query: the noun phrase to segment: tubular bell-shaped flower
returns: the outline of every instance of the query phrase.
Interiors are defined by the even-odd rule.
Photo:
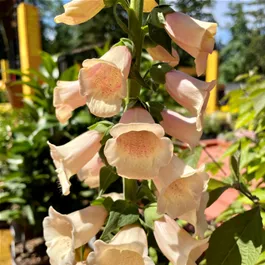
[[[117,46],[111,48],[108,52],[99,59],[88,59],[83,62],[83,67],[80,71],[79,75],[80,87],[81,87],[80,91],[81,95],[86,97],[88,107],[91,113],[100,117],[110,117],[116,115],[120,111],[122,100],[127,94],[127,89],[126,82],[129,74],[132,56],[129,50],[126,46]]]
[[[143,11],[147,13],[147,12],[151,12],[153,8],[157,6],[158,5],[156,1],[154,0],[144,0],[144,2]]]
[[[71,184],[69,180],[71,176],[79,172],[80,169],[87,164],[87,162],[91,160],[99,150],[101,146],[100,142],[102,137],[100,133],[96,131],[89,131],[82,134],[76,138],[69,142],[65,144],[60,146],[56,146],[48,142],[50,148],[51,156],[54,162],[60,183],[62,187],[62,191],[64,195],[68,195],[70,192],[70,188]]]
[[[157,243],[162,252],[173,265],[196,265],[196,261],[208,247],[208,239],[198,240],[193,238],[172,219],[166,215],[164,217],[154,222],[154,235]]]
[[[158,175],[160,168],[166,166],[170,161],[173,154],[173,146],[169,138],[164,137],[164,130],[161,125],[155,123],[149,112],[141,108],[133,108],[124,113],[119,123],[109,131],[113,138],[108,140],[105,147],[104,152],[109,164],[115,166],[119,175],[126,178],[137,179],[151,179]]]
[[[198,209],[194,209],[180,216],[178,218],[186,221],[193,225],[195,229],[195,236],[199,236],[197,237],[202,238],[204,237],[204,234],[208,227],[208,222],[207,224],[206,218],[204,213],[209,199],[209,195],[208,192],[204,192],[201,197],[199,207]]]
[[[182,215],[195,209],[198,210],[200,206],[200,200],[203,193],[207,188],[208,174],[204,172],[202,168],[196,170],[191,167],[187,165],[180,159],[175,155],[174,155],[170,163],[165,167],[161,168],[158,177],[153,180],[156,187],[158,191],[158,213],[167,213],[170,217],[174,218],[178,218]]]
[[[77,175],[80,181],[84,181],[84,183],[88,185],[90,188],[94,188],[99,187],[99,180],[100,170],[104,165],[98,153],[77,173]]]
[[[145,232],[141,227],[134,225],[129,225],[122,228],[116,235],[108,244],[98,239],[94,244],[94,252],[92,252],[88,255],[87,262],[88,265],[125,265],[123,264],[132,265],[154,265],[153,261],[148,257],[148,253],[147,238]]]
[[[185,117],[178,113],[170,110],[163,110],[161,113],[163,119],[160,123],[164,129],[167,134],[185,143],[187,143],[190,148],[193,148],[198,145],[200,139],[202,135],[202,129],[201,131],[197,131],[196,126],[196,120],[198,120],[194,117],[190,117],[192,118]]]
[[[214,87],[216,85],[216,81],[209,82],[205,82],[192,77],[180,71],[173,70],[166,73],[166,88],[168,92],[174,100],[184,107],[193,115],[195,115],[197,119],[196,124],[197,130],[200,131],[202,130],[202,118],[208,102],[210,92]]]
[[[53,104],[56,109],[56,116],[60,123],[64,123],[68,121],[68,120],[72,115],[72,111],[81,106],[85,105],[86,103],[86,98],[80,95],[80,89],[79,82],[78,80],[76,81],[58,81],[56,86],[54,90]]]
[[[187,15],[180,12],[175,12],[169,13],[165,16],[165,28],[168,33],[173,41],[179,46],[195,58],[196,67],[196,71],[198,76],[202,75],[205,72],[208,54],[213,52],[214,46],[214,37],[216,33],[217,25],[216,23],[205,22],[194,19]]]
[[[72,0],[72,1],[64,5],[65,12],[62,14],[55,17],[54,21],[57,23],[64,23],[68,25],[75,25],[83,23],[95,16],[98,13],[105,7],[104,0]]]
[[[67,215],[61,214],[56,211],[51,207],[49,209],[49,216],[44,219],[43,224],[44,234],[44,238],[46,242],[47,250],[50,260],[51,265],[68,265],[75,264],[75,255],[74,250],[85,244],[93,237],[97,234],[101,227],[104,223],[107,216],[107,212],[103,206],[90,206],[81,210],[71,213]]]
[[[175,67],[179,62],[179,56],[177,52],[173,47],[172,50],[172,54],[171,54],[165,49],[160,45],[156,45],[158,46],[150,47],[146,48],[146,49],[149,54],[153,59],[154,60],[160,61],[166,63],[168,63],[170,66]]]

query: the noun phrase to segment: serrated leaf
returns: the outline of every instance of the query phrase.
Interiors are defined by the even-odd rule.
[[[262,243],[263,239],[262,230],[262,223],[259,206],[256,208],[238,215],[235,217],[224,223],[214,231],[210,239],[209,243],[209,247],[206,253],[207,265],[252,265],[256,263],[258,259],[262,249]]]
[[[119,177],[114,168],[110,166],[104,166],[106,167],[102,167],[100,171],[100,194],[104,194],[104,193],[109,186],[119,178]]]
[[[126,225],[132,224],[138,221],[139,217],[138,208],[136,204],[123,200],[116,200],[112,205],[109,217],[106,225],[101,237],[102,240],[105,240],[109,238],[109,234],[118,228],[122,227]]]

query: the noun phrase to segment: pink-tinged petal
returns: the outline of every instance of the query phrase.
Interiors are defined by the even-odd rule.
[[[75,264],[75,249],[85,244],[93,237],[97,234],[101,227],[104,223],[107,216],[107,212],[104,207],[100,206],[91,206],[67,215],[63,215],[56,211],[51,207],[49,209],[49,216],[44,219],[43,224],[44,234],[44,238],[46,242],[47,249],[47,253],[49,256],[51,265],[64,264]]]
[[[122,228],[110,242],[106,243],[98,239],[94,244],[94,252],[90,253],[87,259],[87,265],[125,265],[154,265],[147,256],[148,251],[147,242],[147,238],[145,233],[143,229],[138,226],[134,225],[130,225]]]
[[[101,57],[101,60],[107,61],[112,63],[116,65],[121,71],[122,72],[125,79],[127,79],[129,75],[132,58],[131,52],[129,50],[126,46],[114,46],[106,53]]]
[[[200,199],[203,193],[207,187],[208,178],[208,174],[201,169],[195,170],[191,167],[187,165],[176,156],[174,155],[169,165],[161,169],[160,170],[158,177],[154,179],[154,183],[158,190],[158,213],[167,213],[171,217],[175,219],[184,214],[194,209],[198,209],[200,204]]]
[[[60,146],[56,146],[48,142],[50,148],[51,156],[54,162],[60,183],[62,187],[62,191],[64,195],[68,195],[70,192],[70,188],[71,184],[69,180],[71,176],[79,172],[82,167],[86,165],[86,163],[92,159],[99,150],[101,146],[100,142],[103,135],[96,131],[89,131],[84,133],[66,144]]]
[[[197,74],[200,75],[205,72],[206,66],[206,61],[208,54],[213,52],[214,46],[214,37],[216,33],[217,27],[216,23],[205,22],[194,19],[185,14],[178,12],[174,12],[166,15],[165,29],[168,33],[173,41],[179,46],[195,58],[196,68]]]
[[[100,170],[104,165],[98,153],[77,173],[77,175],[80,181],[84,181],[90,188],[95,188],[99,187],[99,182]]]
[[[199,209],[194,209],[180,216],[178,218],[186,221],[193,225],[195,228],[195,236],[199,236],[197,237],[202,238],[204,237],[204,234],[208,227],[208,223],[207,223],[205,214],[204,213],[209,199],[209,195],[208,192],[204,192],[201,197],[200,202]]]
[[[123,50],[123,46],[113,47],[108,53],[104,55],[108,60],[104,60],[103,56],[99,59],[88,59],[83,62],[83,68],[79,71],[80,91],[82,96],[86,97],[88,106],[92,114],[101,117],[110,117],[119,113],[121,107],[122,99],[126,97],[127,93],[127,88],[126,83],[127,77],[130,67],[130,57],[127,53],[119,54],[115,49],[121,47]],[[113,61],[107,61],[112,58]]]
[[[196,121],[197,125],[196,126],[198,131],[202,131],[202,117],[206,108],[208,102],[209,96],[210,91],[215,87],[216,81],[209,82],[205,82],[192,77],[180,71],[172,70],[166,74],[166,88],[168,92],[174,100],[187,109],[191,114],[196,116],[197,120]]]
[[[81,106],[85,105],[86,103],[86,98],[80,95],[79,88],[80,90],[79,81],[58,81],[56,86],[54,90],[53,105],[56,109],[56,116],[60,123],[64,123],[68,121],[68,120],[72,115],[72,111]]]
[[[155,123],[150,113],[146,110],[142,108],[132,108],[126,111],[122,116],[119,122],[120,123],[116,125],[110,130],[110,134],[115,138],[116,138],[122,134],[127,133],[131,131],[148,131],[152,132],[158,136],[158,137],[162,137],[165,133],[163,129],[159,124],[155,124]]]
[[[151,12],[153,8],[154,8],[159,5],[157,3],[155,0],[144,0],[143,12],[147,13]]]
[[[183,116],[176,112],[169,110],[163,110],[161,113],[163,119],[160,123],[164,129],[167,134],[183,142],[188,144],[188,146],[192,149],[199,144],[199,141],[202,135],[202,130],[198,132],[196,126],[197,118],[193,117],[189,118]]]
[[[64,23],[68,25],[75,25],[83,23],[95,16],[98,13],[105,7],[104,1],[102,0],[72,0],[72,1],[64,5],[64,10],[66,11],[62,14],[55,17],[54,21],[57,23]]]
[[[189,235],[184,229],[180,228],[178,224],[172,219],[166,215],[164,217],[154,222],[154,235],[157,243],[162,252],[173,265],[196,265],[196,261],[201,255],[208,247],[208,239],[200,240],[196,240]]]
[[[157,176],[160,168],[168,164],[173,154],[173,146],[170,139],[164,137],[158,138],[154,133],[147,131],[132,131],[127,133],[121,134],[118,138],[114,139],[109,139],[105,146],[104,152],[109,164],[116,167],[118,174],[126,178],[137,179],[151,179],[156,176]]]
[[[162,46],[158,45],[154,47],[150,47],[146,49],[153,59],[154,60],[155,60],[167,63],[171,66],[174,67],[179,64],[179,56],[177,52],[173,47],[172,50],[172,54],[171,54],[165,49]]]

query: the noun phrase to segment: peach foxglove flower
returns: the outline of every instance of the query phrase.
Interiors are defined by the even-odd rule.
[[[151,12],[153,8],[157,6],[158,5],[156,1],[154,0],[144,0],[144,2],[143,11],[147,13]]]
[[[116,167],[118,174],[123,177],[133,179],[151,179],[158,175],[160,168],[166,166],[170,161],[173,154],[173,145],[169,138],[164,137],[164,131],[161,125],[155,123],[149,112],[141,108],[134,108],[126,111],[123,115],[119,123],[114,126],[110,131],[113,138],[107,141],[105,147],[104,152],[109,164]]]
[[[202,238],[204,237],[204,234],[208,227],[208,223],[207,223],[205,214],[204,213],[209,199],[209,195],[208,192],[204,192],[201,197],[200,202],[199,209],[194,209],[180,216],[178,218],[186,221],[193,225],[195,228],[195,236],[199,236],[197,237]]]
[[[95,188],[99,187],[99,183],[100,171],[104,164],[101,159],[98,153],[77,173],[77,175],[80,181],[84,181],[90,188]]]
[[[57,86],[55,87],[54,92],[53,104],[56,109],[56,116],[60,123],[66,123],[68,120],[72,115],[72,111],[81,106],[85,105],[86,103],[86,98],[80,95],[80,90],[79,82],[78,80],[76,81],[59,81],[57,82]]]
[[[207,105],[210,91],[215,87],[216,81],[209,82],[205,82],[192,77],[180,71],[172,70],[166,74],[166,88],[168,92],[174,100],[187,109],[191,114],[196,116],[197,118],[196,126],[198,131],[202,131],[202,117]]]
[[[54,21],[57,23],[64,23],[68,25],[75,25],[83,23],[87,21],[93,17],[98,13],[105,7],[104,0],[72,0],[72,1],[64,5],[64,10],[66,11],[62,14],[55,17]]]
[[[154,60],[160,61],[166,63],[168,63],[170,66],[175,67],[179,62],[179,56],[177,52],[173,47],[172,50],[172,55],[165,49],[162,46],[158,45],[154,47],[149,47],[146,49],[153,59]]]
[[[174,155],[170,163],[165,167],[161,168],[158,177],[153,180],[156,187],[158,191],[158,205],[157,210],[159,214],[167,213],[170,217],[175,219],[184,214],[192,210],[197,209],[198,211],[200,204],[200,200],[203,193],[207,189],[208,175],[207,173],[203,172],[203,168],[198,169],[196,170],[191,167],[187,165],[180,159],[175,155]]]
[[[128,48],[124,46],[117,46],[111,48],[108,52],[99,59],[88,59],[83,62],[83,68],[80,70],[79,77],[81,89],[80,91],[81,95],[86,97],[87,101],[87,105],[91,113],[99,117],[110,117],[119,113],[122,103],[122,99],[126,97],[127,91],[126,81],[128,77],[130,69],[132,56]]]
[[[56,146],[48,142],[50,148],[51,156],[53,160],[56,167],[56,171],[62,188],[63,195],[68,195],[70,192],[70,188],[71,184],[69,180],[71,176],[72,176],[79,172],[80,169],[85,166],[87,162],[91,160],[99,150],[101,146],[100,143],[102,136],[99,132],[95,131],[89,131],[82,134],[71,141],[65,144],[60,146]]]
[[[163,110],[161,113],[163,119],[160,123],[164,129],[167,134],[185,143],[187,143],[190,148],[193,148],[199,144],[199,141],[202,135],[202,129],[201,131],[197,131],[196,126],[196,117],[190,117],[192,118],[185,117],[176,112],[169,110]]]
[[[106,243],[98,239],[94,244],[94,252],[89,253],[87,260],[87,265],[144,265],[154,265],[153,261],[148,257],[148,253],[147,238],[144,230],[138,226],[134,225],[130,225],[123,227],[109,243]]]
[[[208,239],[197,240],[190,236],[188,232],[181,228],[179,226],[175,221],[166,215],[164,217],[154,222],[154,235],[157,243],[162,252],[173,265],[196,265],[196,261],[208,247]]]
[[[51,207],[49,209],[49,216],[44,219],[43,224],[44,232],[44,236],[46,243],[47,249],[47,253],[49,256],[51,265],[68,265],[75,264],[75,254],[74,250],[85,244],[93,237],[97,234],[101,227],[104,223],[107,216],[107,212],[104,207],[100,206],[90,206],[81,210],[71,213],[67,215],[61,214],[56,211]]]
[[[165,18],[165,28],[168,33],[173,41],[184,50],[188,53],[195,58],[196,67],[196,71],[198,76],[202,75],[205,72],[208,54],[213,52],[214,46],[214,37],[216,33],[217,25],[216,23],[205,22],[198,20],[194,19],[187,15],[180,12],[174,12],[166,15]]]

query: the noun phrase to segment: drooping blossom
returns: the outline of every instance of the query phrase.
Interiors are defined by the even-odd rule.
[[[158,46],[150,47],[146,48],[147,51],[153,59],[154,60],[160,61],[166,63],[168,63],[170,66],[175,67],[179,62],[179,56],[177,52],[173,47],[172,50],[172,54],[171,54],[164,48],[160,45],[156,45]]]
[[[126,82],[129,74],[132,56],[128,48],[124,46],[117,46],[111,48],[108,52],[99,59],[88,59],[83,62],[83,67],[80,71],[79,75],[80,87],[81,87],[80,92],[82,96],[86,97],[87,105],[91,113],[99,117],[110,117],[119,113],[122,103],[122,99],[126,97],[127,93],[127,89]]]
[[[98,233],[101,227],[104,223],[107,216],[107,212],[103,206],[90,206],[81,210],[65,215],[60,213],[56,211],[51,207],[49,209],[49,216],[44,219],[43,224],[44,238],[46,242],[47,249],[47,253],[50,258],[51,265],[70,265],[75,264],[75,249],[76,249],[85,244],[93,237]]]
[[[116,167],[118,174],[123,177],[133,179],[151,179],[158,175],[160,168],[167,165],[170,161],[173,154],[173,146],[169,138],[164,137],[164,130],[161,125],[155,123],[149,112],[141,108],[134,108],[126,111],[123,115],[119,123],[114,126],[110,131],[113,138],[108,140],[105,145],[104,152],[109,164]]]
[[[202,135],[202,129],[201,131],[197,131],[196,127],[196,123],[197,119],[196,117],[185,117],[178,113],[170,110],[163,110],[161,113],[163,119],[160,123],[164,129],[167,134],[185,143],[187,143],[190,148],[193,148],[199,144],[199,141]]]
[[[204,236],[204,234],[208,227],[208,223],[207,223],[205,214],[204,214],[209,198],[209,194],[208,192],[204,192],[201,197],[200,200],[199,208],[198,209],[194,209],[178,217],[183,220],[184,220],[193,225],[195,229],[195,233],[194,235],[200,237],[198,238],[203,238]]]
[[[156,1],[154,0],[144,0],[144,2],[143,11],[147,13],[147,12],[151,12],[153,8],[157,6],[158,5]]]
[[[198,240],[194,239],[188,232],[181,228],[179,226],[175,221],[165,214],[161,219],[154,221],[154,235],[157,243],[162,252],[173,265],[196,265],[196,261],[208,247],[208,239]]]
[[[214,46],[214,37],[216,33],[217,28],[217,24],[215,23],[200,21],[180,12],[174,12],[168,13],[165,17],[165,24],[164,26],[171,38],[175,43],[188,53],[195,58],[196,67],[196,71],[198,76],[202,75],[205,71],[206,67],[208,54],[212,53]]]
[[[72,1],[64,5],[64,10],[66,11],[62,14],[55,17],[54,21],[57,23],[63,23],[69,25],[75,25],[83,23],[89,20],[102,10],[105,7],[104,0],[72,0]]]
[[[77,174],[81,168],[85,166],[87,162],[91,160],[99,150],[101,146],[100,142],[103,135],[96,131],[89,131],[82,134],[69,142],[65,144],[60,146],[56,146],[48,142],[50,148],[51,156],[56,167],[56,171],[58,175],[59,180],[62,187],[62,191],[63,195],[68,195],[70,192],[70,188],[71,184],[69,180],[71,176]]]
[[[180,71],[173,70],[166,73],[166,88],[168,92],[174,100],[184,107],[193,115],[197,117],[196,125],[198,131],[202,131],[202,118],[208,102],[210,91],[216,86],[216,81],[209,82],[205,82],[192,77]]]
[[[79,82],[78,80],[76,81],[58,81],[56,86],[54,90],[53,104],[56,110],[56,116],[60,123],[64,123],[68,121],[68,120],[72,115],[72,111],[81,106],[85,105],[86,103],[86,98],[80,95],[80,89]]]
[[[202,171],[205,168],[195,169],[187,165],[180,159],[175,155],[174,155],[170,163],[166,166],[160,169],[159,175],[153,180],[156,187],[158,191],[157,209],[160,214],[167,213],[172,219],[178,218],[186,213],[191,211],[195,209],[199,211],[201,197],[203,193],[207,188],[208,178],[208,174]]]
[[[81,168],[77,174],[78,177],[80,181],[84,181],[84,183],[88,185],[91,188],[95,188],[99,187],[99,182],[100,170],[104,165],[98,153],[96,153],[96,154],[85,166]]]
[[[144,230],[136,225],[129,225],[124,227],[123,227],[109,243],[106,243],[100,240],[96,240],[94,244],[94,251],[89,254],[87,258],[87,265],[144,265],[155,265],[151,258],[148,257],[148,253],[147,238]]]

